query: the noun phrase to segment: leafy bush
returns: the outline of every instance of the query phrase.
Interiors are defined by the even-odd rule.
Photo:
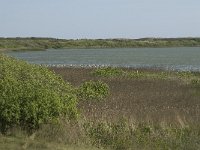
[[[109,92],[109,88],[107,84],[100,81],[94,82],[96,81],[89,81],[84,83],[78,88],[77,93],[79,99],[82,100],[101,100],[105,98],[107,95],[108,97]]]
[[[58,76],[53,73],[47,69],[39,66],[29,64],[25,62],[21,61],[2,55],[0,55],[0,127],[3,132],[8,128],[14,126],[19,126],[24,127],[30,129],[34,129],[39,127],[39,125],[48,122],[56,121],[59,117],[64,116],[69,118],[73,118],[77,116],[76,97],[73,93],[73,89],[70,84],[66,83]]]
[[[118,68],[108,67],[104,67],[106,68],[99,68],[92,72],[92,74],[96,76],[109,77],[115,77],[120,76],[124,74],[124,71],[122,69]]]

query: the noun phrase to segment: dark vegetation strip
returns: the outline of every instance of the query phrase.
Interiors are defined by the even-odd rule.
[[[191,82],[195,84],[200,82],[200,74],[199,72],[181,71],[167,71],[152,69],[127,69],[123,68],[105,67],[99,67],[101,68],[94,69],[91,73],[91,75],[98,77],[115,78],[134,79],[153,79],[173,80],[180,80],[183,82],[187,82],[191,83]]]
[[[133,39],[79,39],[75,40],[71,39],[67,40],[67,39],[42,38],[37,38],[31,37],[33,38],[0,38],[0,50],[43,50],[53,48],[53,49],[66,48],[131,48],[160,47],[199,47],[200,45],[200,38],[153,38]]]

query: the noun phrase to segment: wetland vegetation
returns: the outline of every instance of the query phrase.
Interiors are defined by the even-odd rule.
[[[4,55],[0,55],[0,127],[1,131],[0,138],[0,149],[64,149],[112,149],[116,150],[141,149],[200,149],[200,110],[200,73],[196,72],[180,72],[151,69],[100,68],[46,68],[39,66],[26,63]]]

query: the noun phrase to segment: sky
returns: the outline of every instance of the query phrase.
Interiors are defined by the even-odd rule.
[[[48,37],[70,39],[79,39],[86,38],[90,39],[109,38],[133,38],[156,37],[200,37],[200,0],[0,0],[0,37]]]

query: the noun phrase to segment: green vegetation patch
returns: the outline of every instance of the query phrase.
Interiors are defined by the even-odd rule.
[[[101,147],[116,150],[120,150],[125,149],[123,150],[134,149],[146,149],[150,150],[161,149],[198,149],[200,148],[199,136],[200,128],[198,127],[181,127],[173,126],[163,127],[154,125],[150,125],[141,123],[137,125],[126,122],[126,121],[121,120],[118,122],[113,123],[107,122],[92,122],[84,124],[85,131],[87,136],[90,137],[92,143],[98,147]]]
[[[198,88],[200,88],[200,79],[193,79],[191,82],[192,85]]]
[[[125,73],[122,69],[118,68],[108,67],[102,67],[104,68],[99,68],[93,71],[92,73],[94,76],[105,77],[117,77],[125,75]]]
[[[0,128],[2,132],[11,127],[15,126],[19,126],[24,128],[33,129],[38,128],[40,124],[57,121],[56,120],[60,117],[75,118],[77,115],[76,101],[76,97],[73,93],[73,89],[71,85],[65,82],[58,76],[53,73],[47,69],[39,66],[29,64],[23,61],[21,61],[8,57],[4,55],[0,55]]]
[[[92,75],[98,77],[116,78],[124,78],[141,79],[165,79],[176,80],[189,81],[196,80],[200,80],[200,78],[199,74],[191,72],[181,71],[176,72],[174,71],[155,71],[157,72],[147,71],[133,70],[127,71],[121,69],[121,68],[104,67],[102,68],[98,68],[91,72]]]
[[[181,72],[177,72],[176,75],[178,78],[182,78],[189,79],[197,77],[197,76],[194,75],[196,74],[189,71],[183,71]]]
[[[81,85],[77,90],[77,94],[79,99],[81,100],[85,100],[98,101],[102,100],[108,96],[109,94],[109,86],[107,84],[100,81],[88,81],[90,82],[86,82]]]
[[[148,79],[146,78],[153,79],[165,79],[169,77],[169,72],[155,72],[141,71],[137,70],[131,71],[125,71],[120,68],[106,67],[102,67],[104,68],[98,68],[91,73],[93,75],[99,77],[114,77],[131,78],[143,78]]]

